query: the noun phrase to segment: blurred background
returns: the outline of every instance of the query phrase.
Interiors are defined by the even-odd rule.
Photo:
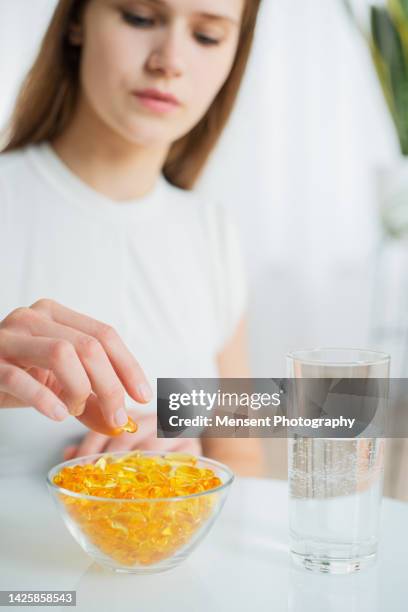
[[[253,377],[286,376],[285,353],[289,350],[320,345],[379,348],[392,354],[392,376],[405,376],[408,369],[406,315],[408,303],[408,261],[405,237],[385,230],[381,212],[390,182],[388,173],[397,174],[399,187],[405,175],[405,158],[401,155],[397,134],[388,111],[366,42],[352,23],[341,0],[263,0],[253,54],[235,113],[198,187],[205,195],[225,203],[237,219],[246,256],[250,289],[250,336]],[[2,0],[0,27],[0,76],[2,87],[0,102],[0,129],[6,122],[22,79],[33,60],[56,0]],[[408,489],[404,472],[408,466],[407,440],[390,441],[385,494],[408,499]],[[286,478],[286,440],[267,441],[270,476]]]

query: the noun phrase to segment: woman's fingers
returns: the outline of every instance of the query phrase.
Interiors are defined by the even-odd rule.
[[[75,452],[74,456],[79,457],[103,452],[107,443],[109,439],[107,436],[92,431],[85,435],[81,441]]]
[[[68,459],[94,453],[136,449],[144,438],[152,440],[156,434],[156,414],[142,415],[136,411],[131,409],[128,414],[138,425],[138,431],[132,434],[125,432],[115,436],[107,435],[110,430],[106,427],[106,423],[101,419],[98,407],[98,398],[92,395],[88,400],[84,414],[76,418],[89,428],[96,431],[92,431],[85,436],[79,446],[70,446],[65,449],[64,454]]]
[[[138,425],[138,429],[136,433],[132,434],[124,432],[117,436],[112,437],[91,432],[85,436],[80,445],[65,448],[64,458],[67,460],[76,457],[103,452],[113,452],[129,450],[148,450],[162,452],[176,452],[187,453],[198,455],[202,455],[202,448],[200,439],[187,439],[183,438],[171,439],[165,439],[157,438],[157,432],[156,428],[157,420],[156,414],[138,414],[137,411],[130,409],[129,414],[135,421]],[[94,398],[89,404],[86,412],[89,419],[96,406],[97,399]],[[83,414],[79,419],[83,419]]]
[[[77,452],[78,446],[72,445],[73,446],[68,446],[64,448],[63,455],[63,461],[67,461],[72,459],[79,455],[77,455]]]
[[[75,329],[95,338],[103,347],[113,367],[126,390],[135,400],[144,403],[149,401],[152,397],[152,391],[141,367],[134,356],[128,349],[114,328],[90,317],[70,309],[52,300],[42,299],[30,307],[45,314],[55,322]]]
[[[99,399],[93,392],[87,399],[84,412],[80,415],[76,417],[81,423],[91,430],[106,435],[115,435],[113,430],[117,429],[117,426],[111,427],[106,421],[101,410]],[[126,423],[128,419],[127,412],[126,414]]]
[[[161,452],[174,452],[187,453],[197,455],[201,455],[202,450],[200,440],[198,439],[182,439],[160,438],[152,438],[143,440],[137,448],[141,450],[149,450]]]
[[[105,450],[107,452],[114,452],[124,450],[135,450],[141,448],[141,442],[134,439],[134,434],[125,432],[120,435],[114,438],[110,438],[107,442]]]
[[[127,423],[127,417],[124,408],[125,396],[123,387],[102,345],[94,338],[76,330],[39,316],[32,324],[31,331],[34,336],[44,336],[60,339],[54,359],[55,363],[59,367],[58,371],[53,367],[57,377],[64,376],[61,380],[64,390],[60,398],[69,406],[74,406],[76,417],[83,412],[87,398],[93,389],[99,400],[100,408],[108,424],[112,427],[120,427]],[[80,385],[85,390],[85,395],[76,393]],[[82,369],[82,377],[77,379],[78,371]],[[76,361],[76,372],[74,372],[74,361]]]
[[[84,414],[83,423],[100,433],[112,435],[112,430],[124,426],[128,419],[125,408],[125,388],[135,400],[142,402],[150,401],[152,393],[146,378],[138,363],[113,328],[92,318],[74,311],[52,300],[43,299],[36,302],[29,308],[16,308],[0,324],[0,361],[2,365],[2,387],[0,391],[0,406],[32,405],[48,416],[52,413],[53,418],[64,418],[64,404],[75,417]],[[48,405],[58,397],[61,401],[52,408]]]
[[[8,405],[6,397],[10,396],[19,400],[19,405],[26,406],[32,406],[47,417],[57,421],[61,421],[68,417],[69,413],[67,408],[52,391],[40,383],[22,369],[12,364],[0,361],[0,405]]]
[[[181,439],[177,440],[169,439],[157,439],[153,438],[147,439],[142,443],[136,444],[129,433],[124,433],[113,439],[103,435],[95,446],[89,441],[90,447],[81,448],[78,446],[69,446],[65,448],[63,456],[64,461],[90,454],[95,454],[103,452],[115,452],[131,450],[148,450],[162,452],[176,452],[192,454],[198,456],[202,454],[202,447],[199,439],[189,440],[191,439]],[[84,440],[84,445],[89,442]]]
[[[87,398],[93,390],[100,400],[100,408],[109,427],[122,427],[128,420],[124,409],[125,397],[123,386],[102,345],[97,339],[68,326],[57,323],[39,312],[31,309],[20,309],[17,318],[19,333],[12,327],[9,331],[3,329],[3,335],[14,333],[14,342],[7,341],[3,343],[9,347],[7,352],[2,352],[6,357],[27,364],[31,363],[39,347],[43,359],[39,364],[52,370],[62,385],[61,399],[69,408],[72,415],[78,416],[83,412]],[[22,329],[27,330],[27,335],[20,334]],[[38,342],[39,336],[43,342],[43,347]]]
[[[179,438],[181,439],[177,439],[178,444],[176,444],[172,450],[172,452],[176,452],[192,454],[198,456],[202,456],[202,444],[200,438],[194,439],[189,439],[185,438],[185,439]]]
[[[71,458],[103,452],[115,452],[127,450],[146,450],[162,452],[177,452],[201,455],[202,451],[201,443],[199,439],[167,439],[157,438],[156,433],[154,432],[139,440],[135,439],[134,434],[124,432],[118,436],[113,438],[92,433],[86,436],[79,447],[74,447],[73,453],[67,458]]]
[[[61,401],[67,406],[71,414],[75,416],[83,411],[86,400],[92,391],[91,383],[84,368],[79,359],[73,346],[68,342],[52,336],[41,324],[36,323],[36,331],[41,338],[5,330],[0,330],[0,353],[2,357],[23,367],[36,366],[53,371],[64,390],[60,396]]]
[[[200,439],[172,438],[157,438],[157,417],[156,413],[139,415],[134,411],[130,410],[130,415],[138,425],[138,432],[131,434],[125,432],[118,436],[107,441],[105,451],[110,452],[125,450],[146,450],[172,452],[183,452],[200,455],[202,451],[201,443]]]

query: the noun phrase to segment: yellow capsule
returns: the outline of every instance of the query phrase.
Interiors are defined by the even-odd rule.
[[[196,465],[198,459],[194,456],[186,453],[178,453],[174,452],[174,453],[166,455],[165,458],[169,463],[174,463],[172,462],[180,463]]]
[[[128,417],[128,421],[126,425],[121,428],[122,430],[127,432],[130,433],[135,433],[138,429],[138,425],[133,421],[131,417]]]
[[[109,435],[113,436],[117,436],[123,433],[124,432],[131,433],[135,433],[138,429],[138,425],[130,418],[132,417],[128,417],[128,422],[122,427],[113,429],[109,434]]]
[[[95,463],[95,467],[98,467],[102,469],[103,470],[105,470],[106,466],[106,459],[103,457],[102,457]],[[87,467],[89,466],[84,466]]]

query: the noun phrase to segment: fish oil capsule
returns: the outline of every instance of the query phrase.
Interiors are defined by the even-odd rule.
[[[117,436],[125,432],[130,433],[134,433],[138,430],[138,426],[129,415],[128,420],[128,422],[123,426],[122,427],[113,429],[109,435],[113,436]]]

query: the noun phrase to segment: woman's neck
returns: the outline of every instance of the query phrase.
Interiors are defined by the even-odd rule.
[[[85,103],[80,103],[72,120],[63,133],[51,142],[54,149],[63,162],[82,180],[96,191],[117,202],[141,198],[149,193],[155,186],[168,153],[169,147],[161,145],[149,147],[128,142],[116,134],[107,126],[89,109]]]

